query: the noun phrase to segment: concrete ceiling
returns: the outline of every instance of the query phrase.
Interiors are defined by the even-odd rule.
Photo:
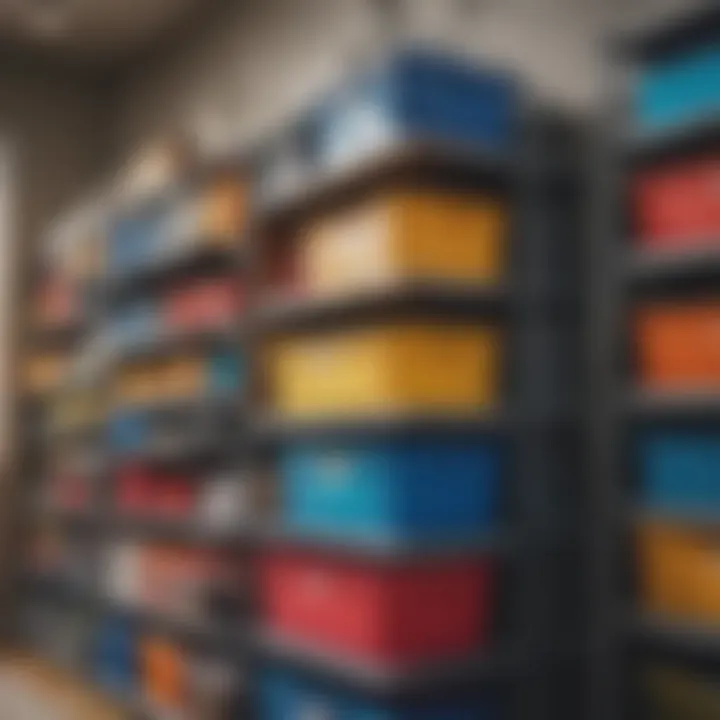
[[[212,4],[207,0],[0,0],[0,41],[26,51],[48,53],[59,56],[102,61],[124,61],[147,49],[167,36],[207,5]]]

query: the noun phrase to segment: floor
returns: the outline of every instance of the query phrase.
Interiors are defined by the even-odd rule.
[[[96,697],[89,695],[73,681],[52,669],[30,660],[14,658],[0,661],[0,713],[2,720],[124,720],[124,715],[116,710],[108,707]]]

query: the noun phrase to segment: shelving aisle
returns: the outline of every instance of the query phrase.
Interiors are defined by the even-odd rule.
[[[459,144],[440,135],[418,143],[411,133],[388,148],[349,129],[362,107],[379,115],[396,97],[365,97],[362,82],[337,94],[325,122],[312,112],[271,143],[261,167],[256,223],[259,280],[253,324],[263,362],[262,407],[255,423],[261,465],[278,478],[278,513],[273,525],[262,534],[258,593],[259,717],[269,719],[308,714],[355,717],[412,717],[418,712],[454,717],[578,717],[567,686],[581,660],[571,613],[558,620],[552,613],[562,596],[573,614],[579,601],[566,582],[574,569],[552,564],[577,542],[571,451],[577,396],[569,374],[577,318],[571,312],[579,274],[572,257],[578,240],[558,219],[569,197],[556,198],[566,168],[549,168],[548,155],[563,155],[541,130],[543,123],[528,108],[505,145]],[[468,238],[488,254],[456,263]],[[450,61],[422,58],[439,76],[455,71]],[[333,159],[333,138],[353,158]],[[563,515],[559,497],[574,507]],[[296,180],[278,187],[276,178]],[[562,274],[554,260],[567,262]]]
[[[249,379],[243,323],[247,304],[247,224],[249,217],[249,188],[241,162],[186,166],[141,197],[114,199],[103,213],[104,263],[96,285],[101,289],[86,306],[98,308],[94,334],[87,347],[98,361],[97,383],[87,391],[103,406],[80,436],[103,463],[94,467],[93,495],[80,511],[62,519],[79,526],[93,552],[84,563],[75,555],[88,582],[80,587],[53,552],[34,574],[35,592],[70,606],[90,620],[72,669],[91,684],[101,687],[133,716],[194,717],[213,712],[239,713],[247,697],[243,629],[250,603],[249,527],[251,516],[247,447],[242,424]],[[55,629],[39,625],[37,615],[27,621],[42,657]],[[57,439],[72,456],[66,432]],[[57,464],[50,463],[50,476],[61,474]]]
[[[720,5],[712,3],[675,23],[621,38],[621,82],[624,97],[608,127],[613,129],[598,166],[600,183],[596,219],[593,348],[596,353],[593,435],[594,502],[596,515],[592,627],[596,633],[593,694],[594,717],[712,718],[720,713],[720,696],[717,692],[717,624],[720,614],[713,563],[717,564],[717,460],[720,456],[718,388],[720,360],[713,342],[720,318],[718,304],[720,205],[717,195],[719,149]]]

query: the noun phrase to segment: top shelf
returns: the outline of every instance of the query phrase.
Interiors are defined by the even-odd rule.
[[[302,189],[272,200],[258,201],[257,220],[260,226],[283,224],[326,209],[384,183],[407,181],[418,183],[442,182],[457,187],[490,187],[494,189],[506,188],[514,174],[514,163],[507,154],[434,143],[416,142],[371,156],[346,168],[319,172],[305,183]]]
[[[643,62],[651,61],[687,47],[716,38],[720,36],[720,4],[715,0],[710,0],[698,8],[678,14],[653,25],[651,27],[621,32],[617,39],[617,46],[623,54],[632,59]]]

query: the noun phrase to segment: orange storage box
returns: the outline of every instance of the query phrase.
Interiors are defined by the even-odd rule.
[[[430,560],[391,565],[336,558],[300,551],[274,551],[263,558],[260,576],[260,592],[267,623],[283,635],[333,651],[348,652],[365,658],[392,663],[465,655],[488,644],[491,612],[492,572],[488,560]]]
[[[249,194],[247,184],[241,180],[231,177],[220,179],[209,185],[202,194],[200,200],[200,228],[203,238],[208,242],[222,244],[229,244],[239,240],[244,227],[248,211]]]
[[[178,711],[182,709],[186,701],[188,681],[188,670],[186,661],[179,648],[158,638],[147,638],[141,641],[140,655],[142,682],[144,693],[153,705],[171,711]]]
[[[655,613],[711,623],[720,623],[720,532],[695,530],[659,522],[647,522],[638,530],[639,571],[641,588],[646,609]]]
[[[499,279],[504,268],[507,229],[506,213],[497,200],[425,190],[397,190],[376,197],[367,202],[323,218],[308,228],[299,248],[301,270],[308,294],[328,294],[366,290],[410,280],[437,280],[467,283],[493,282]]]
[[[61,382],[67,368],[67,357],[56,355],[38,355],[29,359],[24,367],[25,384],[28,390],[35,393],[43,393],[55,389]]]
[[[648,246],[660,248],[680,248],[702,244],[720,244],[720,154],[679,162],[646,172],[637,178],[634,190],[634,199],[636,223],[641,241]]]
[[[468,412],[494,405],[499,397],[500,347],[499,332],[493,327],[429,324],[406,322],[397,324],[329,331],[315,335],[289,338],[271,347],[269,359],[271,385],[277,411],[288,416],[329,416],[421,412]]]
[[[720,387],[720,300],[712,300],[677,303],[658,303],[644,307],[637,314],[636,322],[638,361],[641,380],[651,389],[666,390],[692,390],[715,389]]]

